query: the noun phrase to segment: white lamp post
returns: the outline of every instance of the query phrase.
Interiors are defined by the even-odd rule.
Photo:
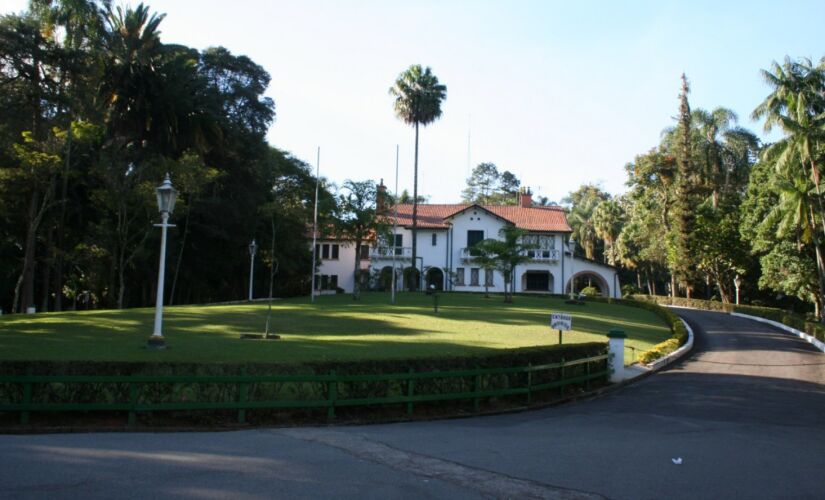
[[[570,298],[571,300],[575,300],[575,296],[574,275],[575,277],[574,268],[574,258],[576,243],[572,234],[568,240],[568,247],[570,251],[571,255],[570,268],[570,274],[571,278],[570,281],[571,285]]]
[[[257,245],[255,240],[253,239],[249,246],[248,245],[250,256],[250,268],[249,285],[248,300],[251,301],[253,300],[253,290],[254,268],[254,262],[257,249]]]
[[[738,274],[734,277],[734,282],[736,294],[735,301],[736,305],[739,305],[740,301],[740,290],[741,280]]]
[[[168,224],[169,215],[173,212],[176,200],[177,192],[172,185],[169,174],[167,173],[164,181],[156,190],[158,207],[162,218],[162,223],[154,225],[162,228],[157,291],[156,298],[156,307],[154,323],[154,330],[147,344],[149,348],[164,349],[166,346],[162,333],[162,320],[164,291],[165,263],[167,228],[175,226]]]

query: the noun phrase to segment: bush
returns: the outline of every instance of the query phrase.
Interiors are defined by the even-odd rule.
[[[589,298],[589,300],[623,305],[631,307],[636,307],[651,311],[664,320],[666,324],[670,327],[672,334],[670,338],[656,345],[651,349],[640,354],[639,359],[640,363],[648,364],[673,352],[683,345],[688,339],[688,332],[678,315],[667,309],[661,306],[654,300],[644,300],[647,296],[634,296],[633,299],[621,299],[598,297]]]
[[[488,356],[407,359],[353,362],[349,363],[323,362],[300,365],[160,363],[42,362],[0,362],[0,375],[79,375],[206,376],[316,374],[361,375],[405,373],[411,370],[418,372],[458,371],[479,368],[505,368],[549,364],[607,354],[607,343],[589,343],[515,349]],[[33,403],[105,403],[129,401],[129,383],[79,383],[34,383]],[[215,402],[238,401],[240,384],[208,383],[166,383],[142,384],[139,403],[175,403],[184,401]],[[250,400],[321,400],[326,398],[329,388],[327,382],[257,382],[249,384],[248,393]],[[379,398],[406,394],[407,386],[405,380],[363,381],[339,382],[337,387],[339,399]],[[415,381],[416,394],[468,393],[474,390],[475,376],[422,379]],[[484,375],[480,381],[482,390],[526,385],[527,373],[494,373]],[[15,404],[23,401],[22,384],[0,383],[0,404]],[[533,385],[551,382],[559,378],[558,370],[534,372],[532,380]],[[583,364],[568,368],[566,376],[584,375],[586,368]],[[358,410],[370,418],[372,408]],[[266,410],[275,415],[278,410]],[[443,405],[455,404],[445,401]]]
[[[627,283],[621,286],[622,295],[624,298],[628,298],[634,295],[639,293],[639,289],[633,284]]]
[[[596,287],[589,286],[584,288],[579,292],[589,297],[597,296],[601,295],[599,291]]]

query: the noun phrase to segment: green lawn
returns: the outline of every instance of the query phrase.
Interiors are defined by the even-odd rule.
[[[571,312],[574,316],[574,331],[565,333],[564,343],[606,341],[606,332],[613,327],[623,328],[629,336],[628,344],[641,352],[669,337],[671,332],[660,318],[648,311],[624,306],[593,303],[582,306],[567,306],[562,299],[516,296],[513,304],[504,304],[500,295],[485,300],[481,294],[443,294],[439,296],[439,314],[433,314],[431,298],[420,294],[399,293],[397,305],[389,305],[389,294],[364,294],[357,303],[348,295],[318,297],[313,305],[305,298],[276,301],[273,307],[274,329],[283,339],[272,341],[239,340],[239,333],[262,333],[267,309],[265,304],[213,306],[182,306],[165,308],[164,333],[170,348],[164,352],[143,349],[152,329],[154,309],[111,310],[5,316],[0,317],[0,360],[79,360],[140,362],[171,361],[205,363],[238,362],[290,363],[488,354],[500,349],[558,344],[557,332],[549,329],[549,312]]]

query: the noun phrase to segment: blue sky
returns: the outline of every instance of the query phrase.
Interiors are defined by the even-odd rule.
[[[678,107],[679,77],[684,70],[691,82],[691,107],[729,107],[740,115],[740,124],[761,133],[761,124],[750,121],[750,112],[769,92],[758,71],[787,56],[820,59],[824,54],[820,25],[825,16],[825,2],[595,1],[343,1],[159,0],[146,2],[156,11],[168,13],[161,26],[163,41],[201,48],[223,45],[236,54],[246,54],[273,75],[268,94],[276,101],[277,118],[268,135],[270,143],[314,165],[316,147],[321,146],[321,174],[336,182],[382,178],[393,188],[396,143],[401,151],[399,189],[412,189],[413,131],[394,117],[388,89],[400,72],[414,62],[429,66],[449,90],[442,119],[422,130],[419,190],[434,202],[457,202],[468,173],[468,131],[470,136],[469,163],[493,162],[502,170],[512,170],[528,187],[557,201],[583,183],[598,183],[614,195],[624,190],[624,164],[658,144],[661,130],[670,125]],[[2,13],[25,8],[25,0],[3,0]]]

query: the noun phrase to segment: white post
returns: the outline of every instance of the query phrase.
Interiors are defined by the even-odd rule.
[[[394,209],[395,213],[393,221],[392,238],[389,248],[392,253],[392,260],[391,301],[392,305],[396,303],[396,285],[397,281],[396,274],[396,261],[395,257],[396,251],[395,246],[397,226],[398,210],[398,177],[399,155],[399,144],[396,147],[396,158],[395,181],[395,190],[394,194],[395,198]]]
[[[317,242],[317,229],[318,207],[318,203],[319,183],[320,179],[319,175],[320,171],[320,145],[317,150],[316,169],[316,175],[315,198],[314,206],[313,227],[312,252],[312,262],[311,285],[311,302],[315,303],[316,260],[317,258],[316,246]]]
[[[250,253],[251,257],[250,270],[249,281],[248,300],[251,302],[253,299],[253,290],[254,268],[254,262],[255,260],[256,246],[254,238],[250,247],[251,251]]]
[[[738,274],[737,274],[734,279],[734,283],[736,292],[736,298],[735,302],[738,306],[740,302],[739,298],[740,294],[739,295],[741,280]]]
[[[166,244],[168,222],[169,216],[169,212],[162,212],[162,220],[161,227],[162,231],[161,238],[161,244],[159,264],[158,281],[156,300],[156,305],[153,334],[150,338],[150,343],[163,343],[162,326],[163,303],[164,295],[165,264]]]
[[[624,346],[626,335],[622,329],[615,328],[610,330],[607,335],[609,339],[608,361],[609,375],[609,380],[612,384],[626,379],[624,365]]]

